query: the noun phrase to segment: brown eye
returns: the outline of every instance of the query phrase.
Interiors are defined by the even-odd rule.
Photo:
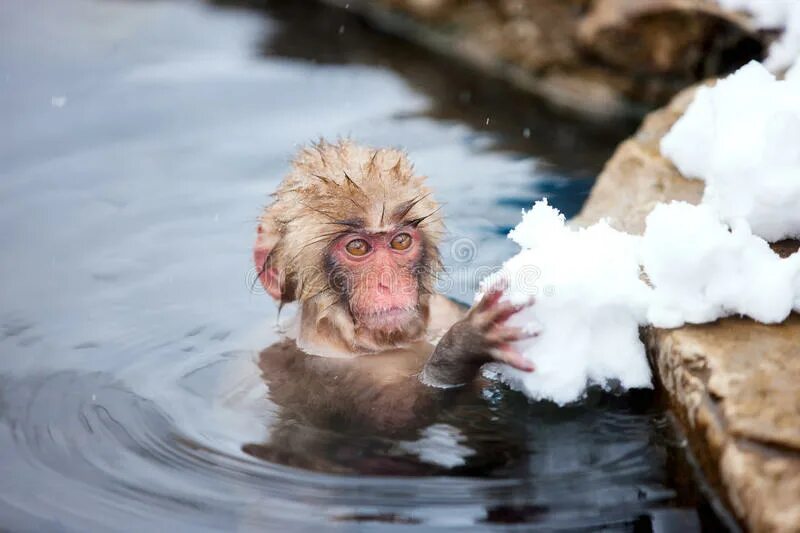
[[[404,250],[408,249],[411,244],[413,238],[407,233],[400,233],[393,238],[390,244],[391,247],[396,250]]]
[[[354,256],[362,256],[369,252],[370,248],[369,244],[365,240],[361,239],[355,239],[346,244],[346,249],[348,253]]]

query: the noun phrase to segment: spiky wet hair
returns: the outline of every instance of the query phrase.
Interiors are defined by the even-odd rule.
[[[404,152],[391,148],[373,149],[345,139],[332,144],[321,140],[300,150],[292,162],[290,171],[273,194],[273,203],[266,208],[260,220],[261,245],[271,250],[264,267],[275,267],[284,280],[282,300],[313,304],[320,319],[342,296],[330,288],[330,269],[326,262],[328,247],[339,235],[355,230],[381,233],[406,224],[422,229],[424,268],[417,273],[419,283],[424,292],[430,291],[441,264],[438,246],[444,228],[438,204],[425,184],[425,177],[414,174],[413,167]]]

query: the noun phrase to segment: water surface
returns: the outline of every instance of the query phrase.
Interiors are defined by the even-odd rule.
[[[441,289],[468,302],[477,284],[477,270],[496,267],[516,250],[504,233],[518,221],[521,209],[544,195],[569,215],[579,209],[599,169],[631,124],[588,124],[549,112],[542,104],[369,29],[347,14],[313,8],[303,2],[202,2],[196,1],[4,0],[0,14],[0,272],[0,527],[15,530],[117,530],[314,529],[322,525],[346,529],[429,526],[482,528],[501,524],[550,529],[698,529],[704,517],[657,399],[645,390],[617,397],[593,392],[582,404],[562,409],[493,386],[472,406],[491,418],[471,418],[469,409],[401,441],[329,434],[330,449],[308,451],[351,472],[335,473],[298,468],[245,453],[249,444],[268,442],[282,411],[270,399],[255,363],[259,351],[275,341],[276,306],[252,288],[250,253],[256,218],[298,146],[320,136],[350,135],[366,144],[403,146],[445,202],[450,233],[443,247],[448,272]],[[358,473],[359,458],[390,456],[433,468],[400,472],[390,465]],[[496,460],[514,444],[511,460]]]

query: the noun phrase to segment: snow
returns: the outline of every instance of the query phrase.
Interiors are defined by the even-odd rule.
[[[756,234],[771,241],[800,236],[800,122],[800,90],[796,78],[788,81],[778,80],[759,63],[752,62],[711,88],[705,87],[699,89],[694,101],[661,142],[661,152],[672,161],[684,176],[705,180],[706,184],[703,203],[715,209],[724,222],[735,225],[744,219]]]
[[[744,315],[764,323],[781,323],[793,309],[800,310],[800,253],[783,259],[773,252],[766,241],[752,233],[745,220],[732,227],[721,222],[712,206],[675,202],[657,205],[648,217],[643,237],[614,230],[605,220],[583,229],[566,226],[564,216],[544,200],[536,203],[510,235],[523,249],[505,263],[499,272],[483,280],[483,292],[502,279],[507,286],[504,298],[521,305],[534,295],[535,303],[511,318],[509,323],[540,334],[514,344],[537,368],[531,374],[498,364],[494,375],[534,400],[547,399],[561,405],[579,400],[591,384],[608,389],[650,388],[651,379],[644,346],[639,337],[639,326],[649,325],[671,329],[687,323],[705,323],[730,315]]]
[[[764,64],[770,71],[777,72],[783,71],[797,61],[800,51],[800,1],[796,0],[717,0],[720,5],[727,9],[750,12],[758,28],[768,30],[783,29],[783,34],[770,47]]]
[[[706,323],[731,315],[745,316],[766,324],[783,322],[793,310],[800,312],[800,252],[783,259],[771,250],[768,241],[800,237],[800,19],[800,0],[765,2],[742,0],[719,0],[733,8],[750,7],[761,25],[775,27],[792,15],[781,43],[772,48],[767,63],[791,65],[785,80],[778,80],[763,64],[752,62],[712,87],[701,87],[685,113],[661,141],[661,151],[685,177],[705,180],[705,191],[700,205],[677,202],[656,205],[647,218],[642,237],[614,230],[605,220],[580,230],[567,226],[563,215],[543,201],[537,202],[508,236],[523,248],[482,284],[484,292],[501,278],[507,285],[505,299],[521,304],[534,295],[537,302],[511,318],[511,323],[540,334],[514,345],[536,367],[528,374],[504,365],[495,365],[495,376],[534,399],[547,399],[561,405],[582,399],[587,386],[595,384],[607,389],[651,387],[649,366],[639,334],[640,325],[673,328],[689,323]]]
[[[757,25],[761,28],[774,29],[783,27],[788,16],[797,0],[717,0],[719,5],[729,10],[749,12],[753,17]]]
[[[709,205],[694,206],[684,202],[657,205],[647,218],[641,249],[642,265],[654,289],[650,306],[647,315],[649,323],[658,327],[673,328],[687,323],[703,323],[713,321],[720,317],[736,314],[748,316],[762,323],[776,323],[785,320],[795,304],[795,295],[800,295],[795,285],[800,278],[800,254],[783,259],[773,252],[766,241],[752,234],[747,224],[742,223],[730,229],[720,221]]]
[[[800,55],[793,66],[793,67],[789,69],[786,74],[786,79],[791,83],[795,83],[795,87],[796,86],[800,85]]]
[[[650,387],[650,371],[639,336],[639,326],[645,324],[649,289],[639,277],[638,249],[640,237],[616,231],[604,222],[585,229],[574,229],[566,226],[564,216],[544,201],[536,203],[509,236],[524,249],[504,264],[503,269],[483,282],[487,288],[501,278],[506,279],[506,295],[512,302],[523,303],[533,294],[537,300],[535,304],[512,317],[511,322],[540,332],[539,336],[518,343],[518,347],[534,364],[537,370],[528,374],[503,365],[498,371],[500,379],[535,399],[547,399],[562,404],[580,399],[588,382],[611,388],[617,383],[623,387]]]

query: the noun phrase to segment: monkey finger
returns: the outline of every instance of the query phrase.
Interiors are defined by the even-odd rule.
[[[508,288],[508,280],[504,278],[499,278],[494,281],[491,285],[487,287],[487,292],[496,292],[494,291],[505,292]]]
[[[517,351],[507,346],[491,350],[490,354],[495,361],[507,364],[519,370],[527,372],[531,372],[535,370],[535,366]]]
[[[502,302],[487,312],[488,314],[488,320],[492,323],[500,324],[506,321],[515,314],[525,309],[525,305],[516,305],[509,302]]]
[[[480,310],[484,310],[493,307],[499,301],[503,294],[505,289],[502,287],[493,287],[482,296],[481,300],[477,303],[476,309]]]
[[[509,319],[513,315],[530,307],[535,303],[535,297],[531,295],[526,298],[526,300],[519,304],[512,304],[509,302],[504,302],[505,306],[495,309],[496,315],[492,320],[495,322],[500,323],[504,322]]]
[[[529,332],[520,327],[500,326],[495,326],[489,333],[487,336],[487,340],[494,343],[501,343],[510,342],[533,338],[539,335],[539,332]]]

